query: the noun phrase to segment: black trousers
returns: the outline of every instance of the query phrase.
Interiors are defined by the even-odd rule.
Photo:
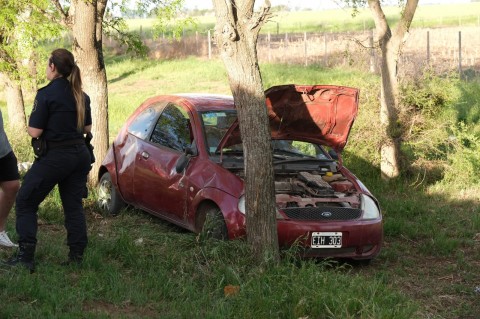
[[[78,144],[49,150],[46,155],[35,161],[26,175],[16,198],[16,228],[19,238],[17,242],[37,244],[37,230],[38,226],[37,215],[38,208],[41,203],[54,187],[58,184],[61,199],[65,218],[65,227],[67,231],[67,245],[73,250],[83,253],[88,241],[85,215],[84,215],[82,199],[87,195],[86,183],[88,174],[91,168],[89,152],[84,144]]]

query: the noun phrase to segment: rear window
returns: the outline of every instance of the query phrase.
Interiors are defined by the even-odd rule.
[[[130,124],[128,128],[128,132],[133,135],[141,139],[146,139],[149,135],[149,133],[156,122],[158,116],[161,111],[165,106],[167,102],[157,102],[149,106],[134,119]]]

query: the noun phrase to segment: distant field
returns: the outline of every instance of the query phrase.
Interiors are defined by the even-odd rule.
[[[370,39],[374,25],[369,9],[361,9],[356,16],[352,18],[352,10],[336,10],[291,12],[278,12],[263,28],[257,44],[258,57],[261,62],[274,62],[310,65],[317,64],[328,67],[343,65],[355,66],[363,70],[370,70],[374,64],[378,70],[379,52],[370,52]],[[458,70],[467,71],[469,78],[477,78],[480,74],[480,2],[466,4],[420,5],[417,9],[409,36],[406,40],[400,64],[403,72],[412,75],[429,65],[439,74]],[[185,37],[176,42],[153,38],[151,31],[155,19],[137,19],[127,21],[133,30],[142,30],[144,41],[150,49],[150,57],[157,59],[169,59],[193,55],[201,57],[219,56],[215,43],[207,34],[209,29],[213,29],[215,19],[212,12],[210,16],[198,17],[197,31],[192,37],[192,30],[185,30]],[[400,15],[399,7],[387,7],[383,9],[393,26]],[[106,43],[106,47],[110,46],[122,52],[115,43]]]
[[[318,11],[277,12],[270,22],[265,25],[261,32],[265,33],[306,32],[322,32],[326,31],[331,32],[356,31],[374,28],[374,23],[368,8],[360,9],[356,16],[352,18],[352,10],[348,9],[341,9]],[[434,5],[420,5],[417,9],[412,27],[459,26],[480,26],[480,2],[473,3]],[[132,30],[141,30],[149,34],[155,19],[133,19],[128,21],[128,24]],[[197,31],[201,33],[213,28],[215,23],[215,18],[212,12],[210,16],[196,17],[198,22]],[[385,7],[384,10],[388,20],[392,23],[396,22],[399,16],[400,9],[397,7]]]

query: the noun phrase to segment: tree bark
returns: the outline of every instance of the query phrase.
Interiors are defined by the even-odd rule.
[[[26,127],[26,118],[24,106],[24,102],[22,90],[20,85],[17,80],[11,78],[11,76],[3,72],[0,77],[5,84],[5,88],[6,98],[8,113],[8,119],[9,126],[11,130],[20,134],[24,134]]]
[[[275,262],[279,259],[279,253],[275,205],[274,176],[272,161],[271,139],[263,85],[257,56],[256,45],[259,31],[264,22],[270,7],[270,2],[266,1],[260,12],[253,12],[254,0],[239,1],[223,0],[213,0],[217,20],[215,32],[217,43],[221,50],[221,56],[227,70],[230,86],[237,110],[244,151],[247,239],[258,263]]]
[[[374,19],[378,39],[382,54],[381,63],[381,105],[380,120],[383,137],[381,148],[381,166],[382,178],[387,179],[391,179],[399,176],[400,172],[400,150],[401,126],[398,122],[399,108],[400,110],[399,99],[398,76],[397,70],[398,66],[398,60],[402,52],[403,44],[414,16],[415,11],[418,4],[418,0],[408,0],[403,9],[401,18],[393,34],[392,33],[380,4],[380,0],[369,0],[368,3]]]
[[[81,71],[83,87],[84,91],[88,94],[91,100],[91,104],[93,123],[92,128],[93,138],[92,142],[97,160],[92,169],[89,175],[89,184],[94,186],[97,182],[97,177],[101,161],[106,155],[108,148],[109,139],[108,130],[108,103],[107,80],[102,47],[102,33],[101,24],[103,20],[107,0],[95,1],[73,0],[72,5],[74,8],[74,23],[71,25],[73,37],[73,52]]]

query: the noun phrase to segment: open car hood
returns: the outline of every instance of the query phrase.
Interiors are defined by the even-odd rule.
[[[301,140],[328,146],[340,153],[346,145],[349,133],[358,112],[358,103],[359,89],[332,85],[292,85],[274,86],[265,91],[267,108],[272,139]],[[219,145],[219,150],[223,147],[240,143],[238,118],[228,130]]]

